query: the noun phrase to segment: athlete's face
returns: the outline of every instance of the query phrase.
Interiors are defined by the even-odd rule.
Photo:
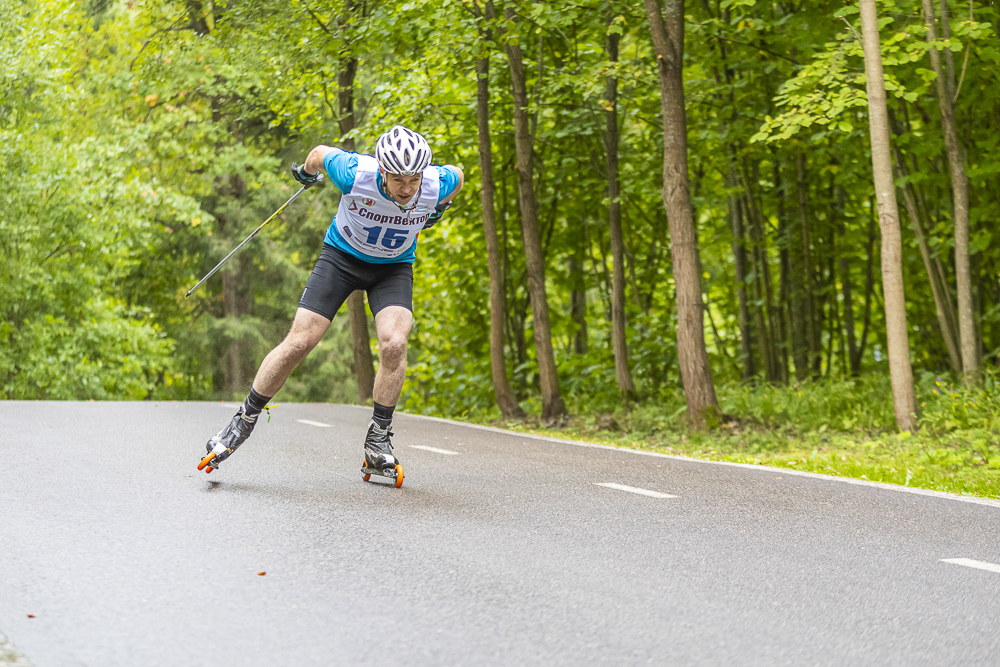
[[[401,204],[407,204],[419,190],[422,176],[419,174],[408,176],[394,174],[383,172],[384,180],[388,194]]]

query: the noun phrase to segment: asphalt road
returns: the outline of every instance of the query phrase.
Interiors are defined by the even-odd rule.
[[[290,665],[995,665],[1000,663],[1000,567],[995,572],[942,561],[960,558],[1000,564],[1000,506],[758,468],[729,466],[537,439],[402,415],[395,419],[395,445],[407,473],[402,489],[360,480],[361,445],[370,412],[358,407],[315,404],[281,405],[243,448],[211,476],[195,471],[206,440],[230,419],[234,407],[216,403],[0,403],[0,630],[33,666]],[[598,483],[632,487],[674,497],[652,497]]]

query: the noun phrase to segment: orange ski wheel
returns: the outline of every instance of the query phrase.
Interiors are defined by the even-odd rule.
[[[200,470],[204,469],[215,457],[215,454],[211,452],[203,458],[199,464],[197,469]],[[211,472],[211,468],[207,471],[207,472]]]
[[[403,467],[400,465],[396,465],[395,468],[397,475],[395,485],[396,488],[400,488],[403,484],[404,474]]]
[[[363,473],[363,481],[368,482],[370,479],[371,474],[369,473]],[[367,465],[367,461],[363,460],[362,468],[364,471],[364,469]]]

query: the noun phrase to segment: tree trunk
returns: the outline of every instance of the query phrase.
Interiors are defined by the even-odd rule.
[[[252,265],[252,259],[246,254],[237,257],[221,271],[223,313],[227,321],[227,329],[231,332],[236,326],[237,322],[253,311],[253,292],[249,282],[249,275]],[[241,333],[230,333],[223,356],[223,376],[222,389],[228,397],[245,392],[253,380],[253,360],[247,338]],[[216,179],[216,193],[220,199],[241,200],[246,196],[246,182],[236,174]],[[214,212],[218,225],[218,234],[223,237],[233,237],[233,245],[239,230],[236,223],[221,209]]]
[[[900,189],[903,195],[904,205],[910,218],[921,255],[930,284],[940,330],[948,353],[951,366],[956,373],[962,373],[962,366],[958,338],[958,325],[955,314],[946,295],[948,288],[947,283],[939,272],[939,266],[931,256],[924,225],[909,183],[905,183]],[[895,145],[896,165],[904,177],[907,173],[901,151]]]
[[[811,328],[809,324],[809,309],[807,303],[807,276],[804,266],[801,215],[800,209],[798,222],[791,227],[786,240],[789,254],[789,278],[791,330],[790,334],[793,360],[795,365],[795,375],[797,382],[808,380],[811,355]]]
[[[526,379],[523,369],[527,356],[524,327],[525,317],[518,298],[518,282],[513,279],[513,272],[510,259],[508,227],[507,222],[508,200],[508,189],[503,176],[501,176],[500,197],[499,206],[496,210],[499,225],[501,262],[506,309],[505,318],[507,338],[514,346],[515,359],[514,382],[515,399],[526,399]],[[501,166],[508,163],[503,157],[506,144],[502,137],[499,143]],[[489,11],[488,17],[495,16],[492,3],[487,1],[486,7]]]
[[[356,291],[347,298],[348,313],[351,327],[354,368],[359,394],[359,404],[365,404],[372,400],[375,374],[373,358],[370,346],[370,334],[367,315],[363,295],[360,291]],[[340,132],[342,136],[341,146],[345,151],[355,152],[355,142],[353,138],[345,136],[355,128],[354,108],[354,86],[358,63],[357,58],[347,57],[342,60],[338,80],[338,96],[340,117],[338,121]]]
[[[525,414],[515,399],[509,383],[506,370],[504,336],[505,313],[504,280],[497,234],[497,226],[495,208],[495,185],[489,127],[489,52],[484,49],[484,57],[477,60],[477,115],[481,178],[481,200],[488,261],[490,314],[490,349],[493,384],[498,406],[505,419],[524,418]],[[485,31],[480,29],[480,39],[485,42],[491,36]]]
[[[608,272],[607,263],[607,254],[604,247],[602,230],[598,227],[597,232],[596,246],[600,256],[599,263],[593,255],[591,246],[591,258],[595,273],[600,275],[603,279],[600,284],[604,288],[601,290],[602,304],[604,313],[605,321],[611,324],[612,318],[611,307],[610,300],[611,302],[612,279]]]
[[[768,252],[767,229],[767,222],[760,207],[756,205],[758,199],[754,198],[754,214],[756,233],[756,248],[762,269],[761,276],[768,329],[770,338],[769,345],[772,360],[769,381],[776,383],[784,383],[787,378],[782,366],[782,350],[784,335],[782,329],[784,325],[780,309],[775,300]],[[760,180],[759,169],[759,162],[753,166],[753,183],[757,184]],[[783,211],[779,209],[778,214],[784,216]]]
[[[571,297],[571,316],[576,326],[573,342],[573,348],[574,354],[584,354],[588,353],[587,306],[584,278],[584,243],[586,238],[585,234],[580,234],[576,249],[570,259],[570,279],[572,284]]]
[[[234,265],[222,270],[223,307],[226,318],[236,322],[252,312],[253,292],[248,288],[249,278],[249,269],[252,263],[248,255],[235,258]],[[245,392],[253,381],[252,351],[245,336],[241,333],[230,337],[224,355],[224,391],[228,397]]]
[[[726,185],[730,193],[728,199],[728,212],[733,239],[732,244],[737,283],[737,295],[739,307],[738,315],[741,343],[741,380],[747,382],[756,376],[753,327],[747,301],[747,265],[746,238],[743,221],[743,209],[737,190],[739,182],[736,165],[738,160],[736,145],[729,145],[730,155],[730,162],[727,176]],[[717,43],[723,67],[722,73],[716,72],[716,79],[721,86],[723,75],[729,87],[728,100],[732,114],[728,121],[734,120],[738,112],[735,102],[735,87],[733,73],[729,66],[725,40],[719,39]],[[727,8],[722,11],[723,24],[732,25],[730,8]],[[728,123],[720,118],[722,132],[726,129]]]
[[[849,255],[842,253],[839,260],[841,287],[844,306],[844,328],[847,339],[847,355],[850,375],[856,376],[859,371],[855,364],[855,358],[859,356],[855,326],[850,263]],[[842,186],[837,186],[836,191],[838,218],[838,231],[843,240],[846,236],[846,227],[842,217],[845,209],[846,194]]]
[[[805,323],[808,352],[808,369],[812,370],[814,376],[818,376],[817,362],[819,361],[821,352],[821,338],[817,320],[817,311],[815,302],[811,246],[811,242],[807,194],[806,165],[804,153],[799,152],[796,157],[796,187],[800,221],[800,233],[799,237],[802,274],[803,306],[805,310],[803,317]]]
[[[774,320],[776,361],[781,384],[787,384],[789,380],[789,363],[790,315],[788,307],[789,283],[788,221],[784,206],[784,188],[781,178],[781,162],[777,155],[777,150],[772,147],[772,161],[776,198],[777,233],[779,256],[778,270],[779,278],[777,303],[774,310]]]
[[[945,58],[945,87],[947,94],[947,99],[954,103],[956,92],[955,88],[956,83],[952,49],[946,49],[943,51]],[[942,36],[944,40],[950,40],[951,34],[947,0],[940,0],[939,4],[940,10],[940,18],[942,26]],[[970,5],[970,22],[972,19]]]
[[[749,223],[749,235],[751,243],[751,256],[753,264],[755,305],[753,313],[753,318],[759,337],[760,347],[766,382],[779,383],[782,376],[780,370],[776,345],[777,337],[774,332],[771,278],[762,215],[758,207],[754,190],[751,184],[759,181],[750,177],[745,159],[743,165],[744,190],[747,215]],[[752,173],[758,173],[756,164]]]
[[[831,377],[834,366],[834,340],[840,338],[841,324],[840,314],[835,292],[837,283],[836,272],[836,257],[837,253],[836,234],[836,225],[828,224],[830,233],[827,257],[827,279],[824,288],[823,304],[828,304],[828,315],[826,319],[829,323],[826,377]],[[814,370],[818,377],[822,371],[821,364],[817,364]],[[835,210],[830,218],[835,218],[837,214]]]
[[[929,48],[931,68],[936,74],[935,84],[941,113],[944,138],[951,175],[953,202],[953,215],[955,230],[955,261],[961,355],[963,372],[967,380],[973,379],[978,371],[978,355],[972,294],[972,282],[968,243],[969,239],[969,203],[968,180],[965,168],[965,151],[957,132],[953,103],[954,69],[951,63],[947,75],[943,70],[939,51],[935,48]],[[922,0],[928,42],[936,41],[934,9],[932,0]],[[942,25],[947,21],[946,14],[942,16]],[[945,12],[947,7],[942,1],[942,7]],[[945,34],[948,35],[948,28],[944,28]]]
[[[960,342],[957,307],[955,303],[944,266],[938,256],[933,256],[931,276],[936,276],[943,297],[942,305],[951,323],[951,328],[957,351],[959,350]],[[923,192],[910,185],[909,190],[915,200],[917,220],[928,223],[925,229],[931,229],[936,224],[939,218],[938,214],[932,217]],[[916,153],[910,153],[914,172],[919,172]],[[906,131],[912,135],[913,129],[910,124],[908,114],[905,115]],[[930,120],[922,110],[919,110],[924,118],[925,126],[930,124]],[[936,174],[940,173],[935,162],[932,166],[932,172]],[[897,148],[896,153],[902,161],[902,152]],[[902,102],[902,107],[905,113],[907,106]],[[903,170],[902,175],[906,175],[907,171]],[[958,351],[959,359],[962,354]],[[893,118],[890,113],[890,122]]]
[[[516,162],[519,179],[520,209],[529,291],[532,310],[534,335],[538,361],[543,420],[553,420],[563,415],[566,411],[559,384],[552,343],[545,283],[545,261],[540,239],[533,179],[532,148],[529,127],[527,92],[521,49],[518,43],[508,41],[506,45],[510,66],[514,112]],[[505,8],[505,17],[513,24],[517,19],[513,4],[509,2]]]
[[[735,265],[739,306],[739,324],[741,335],[741,350],[742,362],[741,379],[746,381],[754,377],[756,372],[753,355],[753,338],[746,293],[747,261],[740,198],[735,192],[738,182],[735,166],[730,163],[727,179],[727,187],[730,192],[728,199],[729,214],[733,240],[732,245],[735,261]]]
[[[625,310],[624,242],[623,238],[619,184],[618,151],[619,137],[617,111],[617,72],[606,76],[606,131],[605,135],[609,206],[609,229],[613,268],[612,293],[612,338],[617,384],[626,405],[639,399],[629,370]],[[620,33],[609,33],[606,39],[606,48],[609,61],[617,64]]]
[[[354,369],[359,391],[359,404],[365,404],[372,400],[373,396],[375,373],[370,344],[370,336],[367,313],[362,291],[355,291],[347,298],[348,312],[351,329]]]
[[[686,117],[682,74],[683,64],[684,0],[668,0],[664,17],[657,0],[644,0],[658,66],[664,133],[663,199],[668,219],[678,314],[678,359],[685,393],[689,425],[698,428],[704,427],[710,419],[716,418],[719,410],[704,338],[704,317],[698,265],[697,235],[692,213],[688,184]]]
[[[910,431],[916,429],[916,405],[909,351],[902,265],[902,247],[900,226],[893,179],[887,108],[875,0],[860,0],[860,9],[865,59],[874,181],[882,239],[881,255],[889,364],[894,396],[894,406],[897,425],[901,430]]]
[[[839,261],[839,266],[841,277],[842,294],[844,303],[844,328],[847,339],[847,353],[850,375],[855,376],[860,371],[856,367],[854,361],[858,353],[857,338],[855,325],[851,278],[850,261],[846,255],[842,255]]]
[[[868,230],[868,238],[866,248],[867,255],[864,318],[861,338],[856,351],[856,355],[852,356],[850,360],[852,375],[856,376],[860,374],[860,367],[867,341],[871,320],[871,307],[874,294],[874,250],[876,238],[875,229],[875,220],[877,213],[876,205],[872,201]]]

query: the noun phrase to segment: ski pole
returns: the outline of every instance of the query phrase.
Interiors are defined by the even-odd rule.
[[[297,192],[234,249],[192,288],[187,292],[186,297],[188,297],[213,275],[231,258],[237,253],[262,230],[261,229],[274,219],[309,187],[309,185],[303,185]],[[322,173],[319,173],[316,183],[322,181]]]

